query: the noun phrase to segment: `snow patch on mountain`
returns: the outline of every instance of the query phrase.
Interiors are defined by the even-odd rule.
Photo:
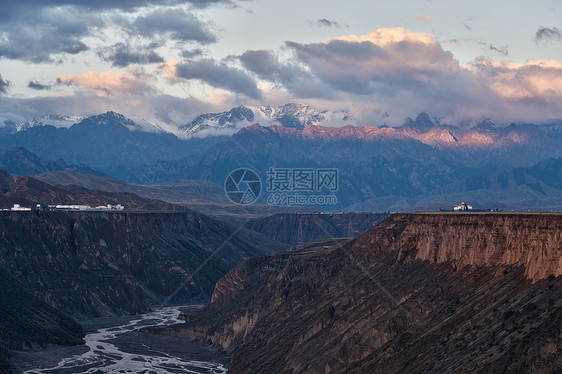
[[[36,117],[29,121],[17,123],[9,120],[4,121],[0,126],[4,131],[6,133],[14,133],[26,130],[33,127],[44,126],[53,126],[59,128],[63,127],[68,128],[90,116],[88,115],[66,115],[51,114],[43,116]]]
[[[202,137],[212,135],[232,135],[242,128],[257,123],[263,126],[267,126],[276,125],[301,130],[308,126],[314,125],[333,126],[354,125],[358,124],[349,114],[343,111],[319,111],[305,104],[300,104],[291,103],[280,106],[244,106],[236,107],[228,111],[217,113],[208,113],[199,116],[190,123],[179,127],[180,135],[184,137],[189,137],[193,136]]]

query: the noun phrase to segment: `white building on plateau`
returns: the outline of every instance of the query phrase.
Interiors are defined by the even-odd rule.
[[[472,206],[473,205],[469,205],[464,202],[461,202],[460,205],[455,205],[453,210],[456,211],[470,211],[473,209]]]
[[[14,211],[30,211],[33,210],[29,207],[23,207],[19,204],[14,204],[14,206],[9,210]]]

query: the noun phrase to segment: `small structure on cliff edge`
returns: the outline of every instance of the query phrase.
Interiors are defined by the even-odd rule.
[[[472,205],[469,205],[462,201],[460,205],[455,205],[453,209],[455,211],[472,211]]]

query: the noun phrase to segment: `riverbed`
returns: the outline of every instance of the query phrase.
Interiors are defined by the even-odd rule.
[[[140,316],[102,318],[80,321],[86,333],[85,345],[73,347],[55,347],[37,352],[11,352],[10,362],[17,373],[34,374],[67,374],[127,373],[192,373],[223,374],[227,372],[228,357],[216,348],[178,338],[141,333],[138,329],[149,326],[163,326],[184,322],[176,318],[180,313],[200,307],[195,305],[162,308]]]

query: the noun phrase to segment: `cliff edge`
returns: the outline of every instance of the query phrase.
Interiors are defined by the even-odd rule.
[[[561,253],[562,216],[525,214],[396,214],[354,240],[327,250],[304,253],[285,253],[250,260],[235,268],[216,285],[212,303],[202,310],[183,316],[187,323],[156,331],[160,333],[211,342],[233,352],[229,373],[277,372],[310,373],[418,372],[439,373],[501,372],[512,373],[552,373],[562,367],[562,300]]]

